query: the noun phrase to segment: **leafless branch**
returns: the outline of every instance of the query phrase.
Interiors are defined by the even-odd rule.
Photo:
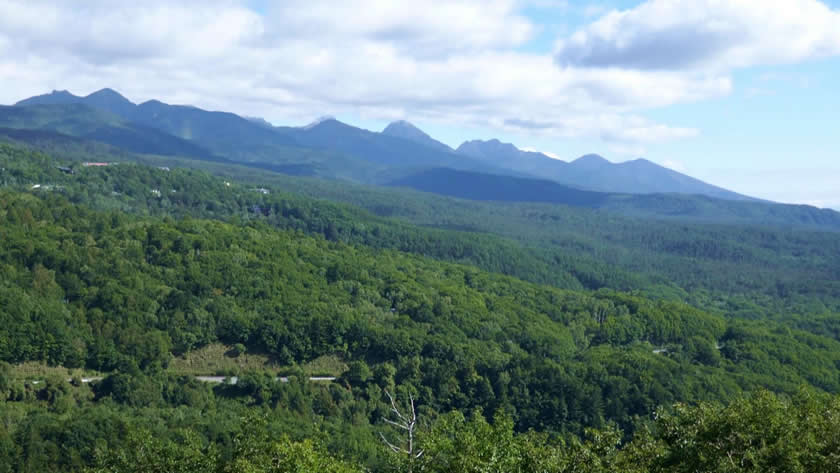
[[[387,447],[397,454],[406,455],[409,460],[409,473],[413,472],[413,461],[418,459],[424,454],[424,450],[415,451],[415,430],[417,426],[417,415],[413,395],[409,395],[410,414],[401,412],[397,405],[396,401],[392,394],[386,390],[385,392],[391,404],[391,411],[397,420],[394,420],[383,417],[383,421],[406,432],[405,447],[401,447],[391,443],[380,431],[380,437]]]
[[[384,435],[380,432],[379,434],[382,440],[390,449],[396,453],[405,453],[405,451],[401,448],[390,443]]]

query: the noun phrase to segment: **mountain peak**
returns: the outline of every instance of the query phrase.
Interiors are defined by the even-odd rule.
[[[305,130],[309,130],[318,126],[326,122],[339,122],[334,116],[329,115],[325,115],[318,118],[309,124],[302,127],[301,128]]]
[[[114,90],[109,88],[104,88],[89,95],[82,100],[86,104],[112,113],[127,119],[131,117],[136,105]]]
[[[79,102],[82,99],[66,90],[53,90],[52,92],[22,100],[16,103],[16,105],[28,105],[51,104],[66,104]]]
[[[85,99],[90,100],[101,100],[116,101],[124,103],[132,103],[126,98],[122,95],[116,91],[110,88],[104,88],[99,90],[88,95]]]
[[[419,130],[419,128],[414,125],[410,122],[405,120],[398,120],[390,123],[383,131],[384,134],[388,129],[397,129],[402,128],[414,130]]]
[[[249,122],[257,124],[265,128],[270,128],[268,129],[274,128],[274,125],[273,125],[262,117],[243,116],[243,118],[249,121]]]
[[[101,96],[110,96],[123,97],[123,96],[113,89],[109,88],[105,87],[107,88],[103,88],[91,93],[86,97]]]
[[[587,154],[576,159],[570,163],[573,167],[589,169],[594,169],[603,167],[611,165],[612,163],[598,154]]]
[[[382,135],[387,135],[415,142],[441,151],[452,152],[452,149],[446,145],[434,139],[426,133],[410,122],[403,120],[399,120],[391,123],[382,131]]]
[[[550,157],[533,149],[521,149],[510,143],[503,142],[497,139],[491,139],[486,141],[474,140],[465,142],[457,149],[457,153],[474,158],[498,167],[527,175],[545,177],[558,173],[561,168],[567,166],[566,162]]]
[[[50,93],[34,97],[20,101],[16,105],[24,106],[29,105],[57,105],[80,104],[113,114],[126,119],[130,119],[136,107],[136,105],[112,89],[106,88],[92,93],[84,97],[74,95],[66,90],[55,90]]]
[[[473,140],[462,143],[457,150],[458,152],[475,157],[483,157],[488,158],[492,157],[501,159],[501,161],[506,161],[520,157],[523,152],[514,145],[510,143],[506,143],[494,138],[486,141],[480,140]]]
[[[573,161],[575,163],[593,163],[606,164],[610,164],[611,162],[601,156],[597,154],[591,153],[592,154],[587,154],[580,157]]]

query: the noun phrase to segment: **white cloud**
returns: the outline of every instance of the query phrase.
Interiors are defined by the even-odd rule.
[[[356,114],[371,119],[403,118],[464,127],[486,127],[522,134],[603,139],[613,145],[638,145],[696,136],[700,130],[653,122],[640,117],[647,109],[723,96],[732,92],[732,79],[717,70],[705,73],[628,67],[559,66],[552,54],[522,53],[518,48],[532,38],[538,28],[518,11],[525,4],[563,8],[567,2],[539,0],[429,0],[422,2],[303,0],[268,2],[265,10],[256,10],[238,0],[149,0],[145,2],[0,0],[0,102],[8,103],[56,88],[83,94],[108,86],[119,90],[134,100],[158,99],[267,118],[280,124],[301,124],[323,114]],[[575,36],[603,30],[602,23],[643,24],[641,7],[615,21],[613,12]],[[703,5],[718,8],[709,0]]]
[[[291,37],[335,45],[349,38],[366,40],[388,45],[411,57],[439,57],[459,51],[478,51],[519,45],[528,40],[534,32],[534,25],[516,12],[517,2],[512,0],[428,0],[421,2],[396,2],[389,0],[361,0],[350,2],[339,0],[284,0],[269,7],[268,19],[275,28],[274,34],[280,38]]]
[[[611,67],[664,70],[709,69],[720,70],[757,65],[792,63],[811,58],[840,54],[840,13],[817,0],[650,0],[632,9],[612,12],[558,43],[557,59],[560,64],[587,67]]]

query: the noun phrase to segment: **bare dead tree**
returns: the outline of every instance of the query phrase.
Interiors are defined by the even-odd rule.
[[[603,306],[599,305],[593,310],[593,317],[599,325],[603,325],[607,317],[607,308]]]
[[[386,389],[385,392],[389,399],[391,406],[391,412],[395,419],[393,420],[383,416],[383,421],[401,430],[405,431],[405,440],[395,444],[388,440],[382,432],[379,433],[382,440],[388,448],[397,454],[405,456],[407,463],[408,473],[413,473],[414,466],[415,462],[423,456],[425,450],[417,449],[416,440],[417,417],[415,407],[415,402],[413,395],[409,395],[410,403],[410,412],[404,414],[397,406],[395,398]]]

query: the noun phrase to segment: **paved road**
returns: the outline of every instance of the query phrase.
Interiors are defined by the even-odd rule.
[[[236,384],[238,381],[238,377],[234,376],[233,377],[215,376],[196,376],[196,379],[203,382],[214,383],[223,383],[227,379],[229,384]],[[331,382],[337,379],[334,377],[310,377],[309,380],[315,382]],[[276,377],[274,381],[284,382],[288,382],[288,377]]]
[[[91,377],[89,378],[81,378],[81,382],[86,384],[89,383],[99,381],[105,378],[101,377]],[[35,385],[39,384],[43,382],[42,380],[34,380],[30,382],[34,385]],[[67,380],[68,382],[72,382],[72,378],[68,378]]]
[[[238,380],[236,376],[231,377],[219,376],[194,376],[199,381],[210,383],[222,383],[227,379],[229,384],[237,384]],[[331,382],[336,380],[336,377],[310,377],[309,380],[315,382]],[[90,377],[88,378],[81,378],[81,382],[86,384],[93,382],[101,381],[104,377]],[[288,377],[276,377],[274,381],[284,382],[284,383],[288,382]],[[30,382],[34,385],[42,383],[42,380],[34,380]],[[71,382],[73,378],[70,378],[66,381]]]

